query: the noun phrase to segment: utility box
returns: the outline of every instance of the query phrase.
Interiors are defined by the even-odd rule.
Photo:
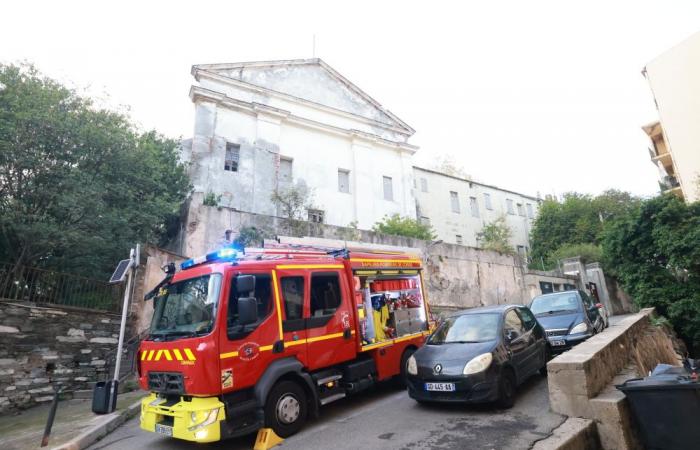
[[[92,411],[97,414],[105,414],[113,412],[116,408],[118,384],[118,380],[108,380],[110,381],[97,382],[94,387],[93,392],[92,407]],[[114,392],[110,402],[110,395],[113,389]]]

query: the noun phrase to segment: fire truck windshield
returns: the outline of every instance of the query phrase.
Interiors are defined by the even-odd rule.
[[[155,299],[154,308],[154,313],[151,324],[149,340],[168,340],[205,335],[213,331],[222,276],[218,273],[180,281],[169,285],[163,289]]]

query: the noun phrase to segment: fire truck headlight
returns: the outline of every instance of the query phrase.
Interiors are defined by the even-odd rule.
[[[417,375],[417,365],[415,357],[413,356],[414,355],[410,356],[407,362],[407,372],[412,375]]]
[[[192,432],[198,430],[214,423],[217,419],[219,409],[218,408],[209,411],[206,415],[206,418],[201,422],[195,425],[188,428],[188,431]],[[195,412],[191,412],[191,418],[196,421],[197,416]]]

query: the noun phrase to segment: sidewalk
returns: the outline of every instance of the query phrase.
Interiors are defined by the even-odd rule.
[[[139,390],[119,394],[116,412],[99,416],[91,411],[92,399],[79,399],[59,401],[57,411],[48,446],[43,449],[52,449],[70,444],[88,441],[87,445],[93,442],[106,431],[110,431],[126,419],[125,415],[131,417],[140,411],[138,406],[132,408],[146,393]],[[21,414],[0,416],[0,449],[11,450],[39,449],[50,408],[50,403],[23,411]],[[67,447],[77,450],[84,447],[79,445]]]

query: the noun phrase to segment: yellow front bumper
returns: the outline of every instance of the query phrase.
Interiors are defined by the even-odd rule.
[[[225,420],[225,413],[224,404],[215,397],[200,398],[193,396],[189,402],[181,398],[177,403],[165,406],[165,400],[153,393],[142,400],[141,405],[140,427],[145,431],[158,432],[180,439],[197,442],[212,442],[221,440],[221,422]],[[158,430],[155,425],[159,425]]]

